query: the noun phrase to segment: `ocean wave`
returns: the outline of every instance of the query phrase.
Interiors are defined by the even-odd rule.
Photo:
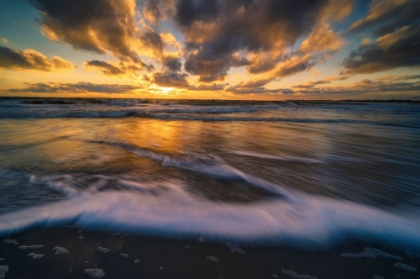
[[[171,155],[145,148],[138,147],[124,143],[101,141],[87,141],[91,143],[105,144],[124,149],[141,157],[147,158],[162,164],[165,167],[172,167],[182,169],[213,178],[242,181],[251,186],[257,188],[273,195],[276,195],[291,199],[294,195],[292,191],[281,185],[275,184],[245,173],[225,163],[224,160],[214,155],[204,154],[181,154]]]
[[[267,154],[256,152],[241,150],[224,150],[227,152],[238,155],[243,156],[260,158],[265,159],[282,161],[295,162],[305,163],[309,164],[318,163],[322,163],[322,160],[311,158],[305,158],[292,156],[282,155],[282,156]]]
[[[142,190],[138,192],[119,191],[90,193],[85,193],[60,202],[27,209],[2,215],[0,219],[0,235],[4,236],[37,226],[55,226],[71,223],[82,229],[116,231],[151,236],[196,238],[200,237],[210,241],[267,242],[313,248],[314,246],[323,247],[348,239],[374,240],[395,246],[408,247],[412,250],[420,250],[420,239],[418,235],[420,224],[416,211],[409,214],[398,214],[351,202],[301,194],[297,200],[275,198],[245,205],[214,202],[200,198],[186,191],[182,183],[174,181],[161,182],[161,190],[158,195],[144,195],[156,185],[132,181],[121,181],[121,183]]]

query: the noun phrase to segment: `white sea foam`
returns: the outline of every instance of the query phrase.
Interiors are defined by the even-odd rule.
[[[31,253],[27,254],[27,256],[35,260],[38,260],[44,257],[44,255],[42,254]]]
[[[250,204],[240,204],[218,203],[200,198],[186,191],[180,182],[167,182],[165,186],[166,190],[157,195],[146,195],[141,192],[114,191],[110,192],[99,192],[94,195],[87,193],[59,202],[2,215],[0,222],[0,235],[6,235],[36,226],[55,226],[70,222],[83,229],[100,229],[147,235],[158,235],[170,237],[201,237],[207,240],[241,242],[267,241],[301,246],[312,245],[325,246],[347,238],[374,239],[405,247],[415,251],[420,249],[420,240],[418,234],[420,230],[419,214],[406,215],[393,213],[347,201],[343,201],[301,194],[292,198],[275,198]]]
[[[53,251],[55,251],[54,255],[56,256],[61,255],[65,255],[70,253],[69,250],[63,247],[55,246],[53,249]]]
[[[4,239],[3,242],[7,244],[14,245],[18,245],[19,244],[16,240],[10,239]]]

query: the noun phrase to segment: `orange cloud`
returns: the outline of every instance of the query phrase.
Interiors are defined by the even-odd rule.
[[[66,60],[58,56],[54,56],[50,59],[41,53],[35,50],[28,49],[21,51],[14,50],[6,47],[0,46],[0,67],[8,69],[17,70],[34,70],[51,72],[52,71],[71,70],[77,67],[77,66]]]

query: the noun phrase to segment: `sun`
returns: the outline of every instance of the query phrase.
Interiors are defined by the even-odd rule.
[[[160,87],[160,91],[161,90],[163,95],[167,95],[173,91],[174,89],[174,87]]]

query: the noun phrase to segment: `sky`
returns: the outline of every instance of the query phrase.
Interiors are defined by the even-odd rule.
[[[69,97],[218,99],[280,100],[401,99],[420,100],[420,0],[182,0],[0,0],[0,96]]]

